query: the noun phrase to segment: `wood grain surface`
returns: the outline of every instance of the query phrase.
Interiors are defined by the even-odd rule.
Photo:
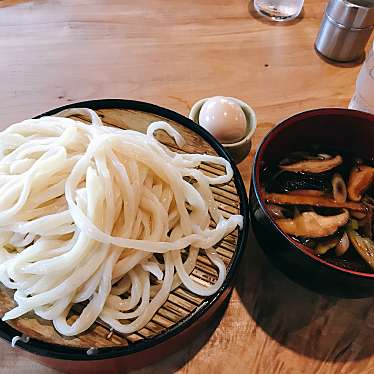
[[[353,64],[346,66],[329,64],[316,54],[313,47],[325,4],[323,0],[306,0],[302,17],[294,22],[282,25],[270,23],[255,15],[248,0],[138,0],[134,1],[108,0],[0,0],[0,7],[0,111],[1,127],[66,103],[88,99],[118,97],[148,101],[187,114],[193,103],[203,97],[218,95],[235,96],[247,102],[256,110],[258,126],[251,155],[239,165],[247,187],[249,183],[251,160],[255,149],[267,131],[283,118],[302,110],[327,106],[346,107],[354,90],[354,83],[360,66]],[[374,299],[348,300],[319,296],[291,282],[269,264],[251,235],[238,277],[237,285],[225,314],[215,331],[205,331],[195,342],[186,342],[185,349],[151,367],[140,370],[135,374],[166,373],[364,373],[374,373]],[[17,349],[13,350],[0,341],[0,373],[52,374],[56,372],[24,358]]]

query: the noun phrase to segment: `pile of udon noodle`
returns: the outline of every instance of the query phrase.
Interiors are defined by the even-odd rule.
[[[120,333],[129,334],[144,327],[172,292],[181,283],[191,291],[202,296],[212,295],[221,287],[226,275],[225,264],[212,247],[242,223],[242,215],[233,215],[226,219],[221,214],[213,197],[210,185],[229,183],[233,175],[230,165],[225,159],[208,155],[175,153],[155,139],[154,131],[165,130],[181,148],[184,140],[175,129],[165,122],[154,122],[149,126],[146,134],[103,126],[100,119],[94,111],[86,109],[71,109],[54,116],[28,120],[12,125],[0,134],[0,281],[7,287],[15,290],[14,297],[17,306],[4,315],[3,320],[10,320],[32,311],[42,318],[51,321],[58,332],[70,337],[86,330],[99,318]],[[217,283],[208,286],[197,283],[189,276],[195,266],[199,250],[203,250],[218,270]],[[203,162],[225,165],[226,174],[222,176],[207,176],[197,167]],[[84,307],[73,324],[66,322],[73,304],[82,302]],[[67,117],[73,114],[80,114],[90,118],[91,125]],[[211,218],[216,224],[210,225]]]

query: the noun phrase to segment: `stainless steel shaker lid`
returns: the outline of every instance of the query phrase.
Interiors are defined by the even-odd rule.
[[[357,29],[372,28],[374,25],[374,0],[330,0],[326,10],[327,15],[340,25],[347,28],[353,28]]]

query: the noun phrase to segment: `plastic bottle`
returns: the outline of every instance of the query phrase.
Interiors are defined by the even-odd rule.
[[[362,66],[357,79],[356,84],[356,90],[353,96],[349,105],[349,109],[353,109],[368,112],[374,114],[374,43],[369,51],[366,59]]]

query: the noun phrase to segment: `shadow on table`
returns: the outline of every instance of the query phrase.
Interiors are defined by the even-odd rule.
[[[322,55],[318,50],[314,47],[316,53],[319,58],[325,62],[331,65],[344,68],[353,68],[360,65],[365,61],[366,55],[365,53],[359,58],[353,61],[349,62],[342,62],[331,60]]]
[[[322,296],[303,288],[287,278],[273,267],[263,253],[251,233],[247,250],[243,257],[236,288],[239,295],[245,307],[250,315],[263,330],[280,344],[303,355],[326,361],[338,361],[342,362],[359,360],[372,355],[374,351],[374,298],[352,300]]]
[[[304,17],[304,10],[301,11],[298,17],[292,20],[288,21],[277,21],[271,20],[271,19],[261,15],[255,10],[253,0],[249,0],[248,3],[248,11],[251,16],[258,21],[264,24],[280,27],[286,27],[294,25],[300,22]]]
[[[211,336],[219,324],[227,308],[229,301],[231,298],[231,293],[227,299],[219,309],[213,320],[201,334],[197,338],[190,342],[186,342],[186,346],[183,350],[179,351],[159,362],[148,367],[132,372],[130,374],[154,374],[152,373],[172,374],[176,372],[192,359],[204,346],[209,340]]]

